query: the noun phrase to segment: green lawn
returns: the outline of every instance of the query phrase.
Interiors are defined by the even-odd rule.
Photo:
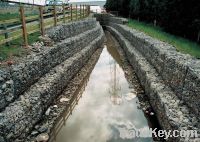
[[[144,23],[143,22],[139,22],[135,20],[129,20],[128,25],[129,26],[143,32],[162,41],[168,42],[169,43],[176,47],[177,51],[179,51],[183,53],[187,53],[197,58],[200,58],[200,45],[196,43],[186,39],[176,36],[170,34],[165,32],[160,28],[158,27],[154,27],[153,25]]]
[[[0,47],[0,61],[7,60],[5,59],[12,58],[12,56],[21,56],[27,52],[25,48],[24,50],[23,46],[22,48],[23,38],[18,38],[20,39],[12,40],[14,41],[10,42],[10,46],[2,45]],[[31,44],[39,40],[40,33],[38,32],[31,34],[28,36],[28,43]]]
[[[3,14],[5,13],[0,13],[0,19],[3,20],[18,19],[16,18],[20,19],[20,14],[18,13],[7,13]],[[25,14],[25,16],[33,16],[38,14],[32,13],[27,13],[29,14]]]
[[[19,14],[17,13],[12,14],[8,13],[6,14],[0,14],[0,19],[3,20],[8,20],[12,19],[19,18]]]

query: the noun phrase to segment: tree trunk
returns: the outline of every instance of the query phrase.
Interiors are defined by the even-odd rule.
[[[158,20],[154,19],[154,24],[155,28],[157,25],[157,21]]]
[[[197,42],[200,42],[200,30],[198,33]]]

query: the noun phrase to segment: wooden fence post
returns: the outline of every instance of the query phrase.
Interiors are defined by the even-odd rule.
[[[84,7],[84,18],[86,15],[86,4]]]
[[[28,39],[26,26],[26,22],[24,12],[24,7],[22,6],[20,6],[20,13],[22,25],[22,29],[24,42],[24,46],[27,47],[28,47]]]
[[[85,5],[85,13],[84,11],[85,14],[85,18],[87,15],[87,5]]]
[[[84,11],[85,14],[85,18],[87,15],[87,5],[85,5],[85,13]]]
[[[89,15],[91,12],[91,8],[90,10],[91,7],[89,5]]]
[[[73,14],[72,3],[70,6],[71,19],[72,22],[73,19]]]
[[[87,7],[87,16],[89,16],[89,4]]]
[[[85,14],[84,10],[84,6],[86,5],[83,5],[83,19],[84,17],[84,12]]]
[[[90,15],[90,6],[88,6],[88,15]]]
[[[8,32],[6,32],[5,35],[5,39],[8,39],[9,37]],[[3,29],[6,30],[7,30],[7,25],[5,24],[3,24]],[[9,46],[11,44],[8,42],[6,42],[6,46]]]
[[[53,9],[54,21],[54,26],[57,26],[57,14],[56,5],[53,5]]]
[[[63,23],[66,23],[66,18],[65,13],[66,15],[65,10],[65,5],[64,4],[62,5],[63,9]]]
[[[87,15],[87,5],[85,5],[85,7],[84,14],[86,18]]]
[[[82,16],[82,11],[81,8],[82,10],[82,5],[80,5],[80,19]]]
[[[88,5],[86,5],[86,16],[88,16]]]
[[[87,18],[88,14],[88,5],[86,5],[85,10],[85,15]]]
[[[77,8],[77,4],[76,7],[76,21],[78,18]]]
[[[40,22],[40,27],[41,35],[44,36],[44,24],[43,11],[43,6],[39,6]]]

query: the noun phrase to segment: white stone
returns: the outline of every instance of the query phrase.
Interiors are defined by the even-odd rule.
[[[61,104],[63,102],[67,102],[71,99],[65,98],[61,98],[60,100]]]
[[[49,135],[47,133],[43,133],[39,135],[38,135],[36,139],[37,142],[47,142],[49,139]]]
[[[51,109],[49,107],[45,113],[45,114],[47,117],[50,113]]]

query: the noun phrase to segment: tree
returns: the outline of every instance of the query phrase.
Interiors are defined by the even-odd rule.
[[[129,13],[130,9],[129,4],[131,0],[120,0],[120,7],[119,11],[122,16],[127,17],[129,16]]]
[[[130,7],[129,5],[130,11],[130,15],[132,18],[137,17],[135,18],[139,18],[140,8],[140,4],[139,0],[131,0],[130,3]]]
[[[118,11],[119,9],[120,4],[119,6],[119,4],[120,0],[107,0],[105,6],[106,10],[113,11]]]
[[[154,25],[158,25],[168,32],[181,36],[191,39],[199,41],[200,39],[200,4],[199,0],[189,0],[191,1],[185,0],[107,0],[106,4],[105,6],[107,10],[115,11],[119,11],[119,14],[125,17],[130,16],[132,18],[138,19],[139,18],[143,21],[147,22],[148,23],[154,23]]]

